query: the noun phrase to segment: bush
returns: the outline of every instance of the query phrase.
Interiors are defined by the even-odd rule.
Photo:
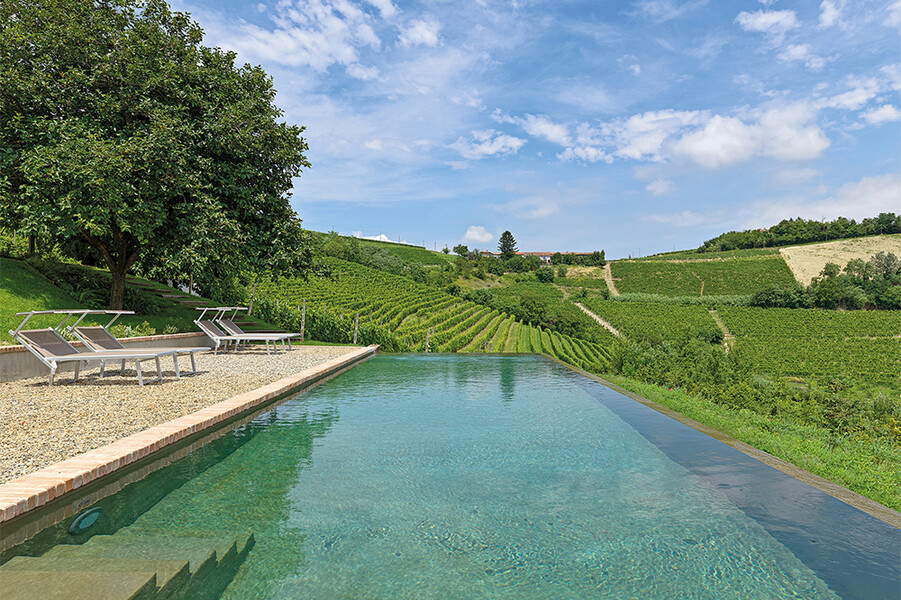
[[[535,275],[538,281],[542,283],[552,283],[554,280],[554,272],[552,268],[544,266],[539,268],[535,271]]]

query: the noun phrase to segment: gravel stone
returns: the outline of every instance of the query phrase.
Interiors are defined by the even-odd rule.
[[[290,352],[267,355],[264,349],[253,348],[225,354],[199,353],[196,357],[198,375],[187,374],[176,380],[171,358],[162,358],[163,381],[139,386],[132,362],[122,376],[117,365],[108,365],[105,378],[99,378],[99,368],[83,370],[77,382],[72,382],[72,372],[59,373],[53,386],[48,386],[48,376],[0,383],[0,484],[138,432],[213,405],[224,400],[318,365],[353,350],[345,346],[294,346]],[[145,377],[156,377],[155,364],[150,360],[142,366]],[[190,369],[190,359],[184,355],[179,362],[180,369]]]

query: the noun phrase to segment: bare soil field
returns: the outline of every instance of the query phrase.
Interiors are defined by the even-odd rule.
[[[891,252],[901,257],[901,234],[892,234],[868,237],[846,239],[816,244],[782,248],[780,252],[797,280],[804,285],[809,285],[813,277],[818,276],[826,264],[831,262],[844,267],[847,262],[857,258],[868,259],[879,252]]]

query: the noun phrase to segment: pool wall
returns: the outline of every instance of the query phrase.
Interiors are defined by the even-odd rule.
[[[901,513],[798,467],[790,463],[685,416],[666,407],[625,389],[596,375],[569,364],[549,355],[542,354],[547,358],[602,384],[621,394],[630,398],[708,436],[729,446],[758,461],[778,470],[876,518],[901,530]]]
[[[182,440],[214,429],[224,422],[251,412],[285,394],[309,386],[375,354],[379,346],[371,346],[354,350],[299,373],[281,379],[255,390],[241,394],[196,412],[147,429],[138,433],[0,485],[0,527],[10,527],[11,521],[119,470],[151,456]]]

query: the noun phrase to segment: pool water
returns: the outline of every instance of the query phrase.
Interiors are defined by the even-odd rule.
[[[175,468],[177,483],[156,480],[167,492],[146,511],[128,520],[141,529],[188,535],[199,530],[253,531],[257,542],[223,597],[230,600],[266,598],[355,599],[453,598],[568,599],[595,598],[892,598],[898,593],[898,530],[549,360],[536,356],[468,355],[380,355],[279,406],[217,442],[216,462],[182,460]]]

